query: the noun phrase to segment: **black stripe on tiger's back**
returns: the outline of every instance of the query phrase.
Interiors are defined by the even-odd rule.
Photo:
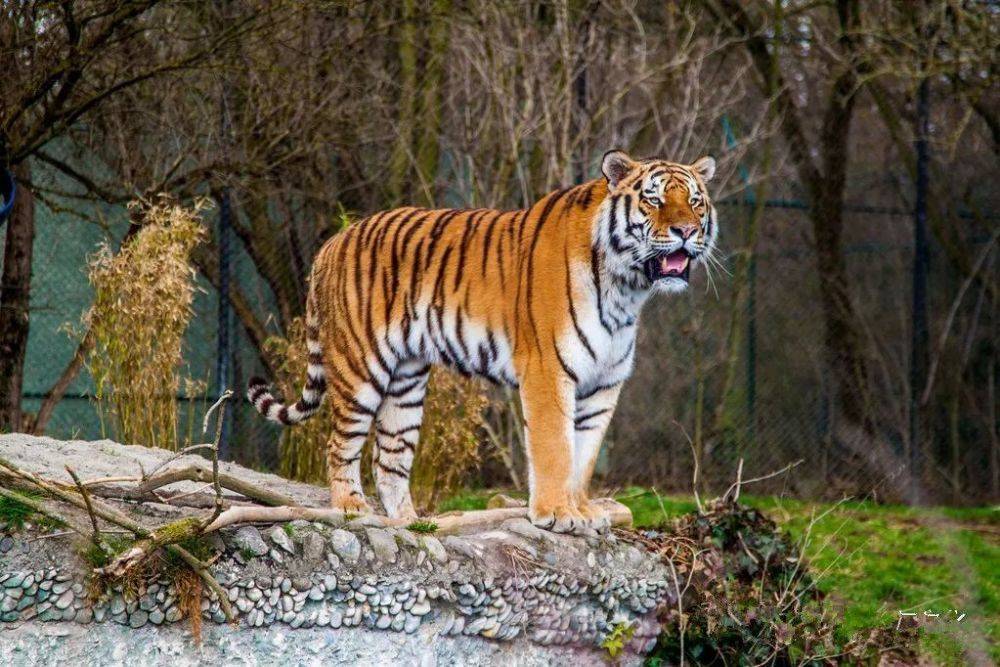
[[[421,209],[414,209],[394,227],[392,238],[390,242],[391,246],[389,269],[391,284],[387,289],[387,294],[385,298],[385,322],[388,323],[399,292],[401,261],[401,252],[405,252],[405,247],[401,250],[399,242],[404,233],[404,229],[410,231],[406,226],[412,219],[411,228],[416,228],[423,216],[417,217],[425,210]]]
[[[534,255],[543,228],[555,206],[565,195],[570,189],[562,189],[551,195],[546,202],[535,224],[530,246],[528,252],[528,262],[526,274],[526,314],[532,331],[535,344],[539,351],[541,351],[541,343],[538,339],[538,331],[532,307],[533,295]],[[516,303],[516,308],[520,311],[520,304]],[[518,290],[518,302],[520,295],[520,290]]]
[[[481,277],[485,278],[487,271],[487,266],[490,248],[492,243],[495,224],[504,213],[497,210],[488,223],[484,235],[483,247],[481,253]]]
[[[374,234],[369,243],[370,262],[369,271],[369,289],[374,291],[376,273],[380,267],[384,269],[382,262],[379,261],[378,256],[382,248],[384,240],[388,233],[393,227],[393,222],[403,215],[406,209],[398,209],[395,214],[390,218],[386,218],[380,226],[380,229]]]
[[[460,245],[457,269],[455,273],[453,288],[453,292],[458,291],[465,274],[464,268],[468,249],[470,243],[476,230],[476,223],[484,217],[489,212],[488,208],[483,210],[470,213],[464,222],[465,226]]]

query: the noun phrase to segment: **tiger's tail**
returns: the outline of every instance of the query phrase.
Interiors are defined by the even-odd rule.
[[[248,384],[247,397],[257,411],[268,420],[285,425],[295,425],[311,417],[319,410],[327,388],[326,374],[319,333],[319,323],[313,289],[310,289],[306,317],[306,342],[308,353],[307,377],[301,396],[294,404],[286,405],[277,400],[271,391],[267,381],[259,377],[252,377]]]

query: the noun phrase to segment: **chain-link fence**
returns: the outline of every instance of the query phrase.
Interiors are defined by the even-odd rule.
[[[803,460],[792,472],[768,483],[804,497],[873,493],[896,498],[907,476],[909,412],[911,216],[906,210],[851,207],[845,223],[844,249],[851,297],[862,322],[874,426],[858,441],[843,438],[835,384],[824,351],[825,324],[808,214],[798,202],[774,201],[765,209],[741,308],[733,309],[733,277],[716,271],[711,285],[699,269],[687,294],[653,299],[642,316],[635,374],[624,390],[598,471],[605,485],[650,484],[662,489],[690,490],[697,459],[701,486],[717,492],[731,481],[742,458],[745,479]],[[941,248],[932,253],[930,286],[934,341],[946,326],[950,332],[942,348],[932,350],[940,362],[936,383],[925,406],[926,461],[917,478],[929,497],[948,502],[995,499],[998,471],[996,433],[996,263],[987,262],[978,280],[968,284]],[[181,383],[180,428],[182,437],[199,440],[200,416],[219,390],[220,353],[228,385],[241,394],[249,377],[262,371],[262,338],[282,335],[301,307],[302,277],[322,232],[302,243],[303,220],[290,223],[287,236],[264,253],[237,235],[220,245],[218,208],[204,215],[214,234],[208,245],[185,347],[182,376],[203,382],[207,392],[188,395]],[[87,259],[101,243],[122,238],[124,214],[111,208],[94,217],[117,221],[105,227],[40,206],[24,399],[25,410],[34,411],[73,355],[78,341],[81,318],[93,298],[86,275]],[[226,456],[257,468],[279,470],[281,430],[261,419],[243,399],[229,413]],[[94,403],[92,381],[84,369],[56,408],[46,432],[54,437],[94,439],[111,435]],[[740,201],[725,201],[719,207],[725,230],[721,245],[732,273],[743,225],[751,210]],[[510,478],[496,458],[468,476],[470,484],[506,485]],[[219,247],[226,247],[233,296],[229,308],[219,311]],[[985,238],[958,239],[969,257],[988,245]],[[219,321],[229,321],[228,336],[219,337]]]

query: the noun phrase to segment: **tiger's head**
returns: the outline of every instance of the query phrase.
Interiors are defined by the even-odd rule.
[[[618,149],[604,155],[602,169],[608,185],[606,212],[607,226],[605,242],[616,259],[614,263],[619,271],[629,274],[629,283],[659,291],[675,292],[684,290],[688,285],[692,264],[711,261],[718,234],[717,214],[704,185],[714,176],[716,164],[712,157],[703,157],[689,166],[656,159],[634,160]]]

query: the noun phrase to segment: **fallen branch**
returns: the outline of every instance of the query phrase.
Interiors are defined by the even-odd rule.
[[[229,508],[205,528],[205,532],[213,532],[232,525],[248,523],[275,523],[302,520],[321,522],[337,526],[345,524],[354,517],[336,509],[299,507],[259,507],[248,506]],[[528,508],[519,507],[491,509],[425,517],[426,521],[435,523],[438,527],[436,533],[445,534],[474,528],[485,529],[497,527],[508,519],[528,518]],[[594,503],[602,506],[610,515],[612,526],[619,527],[631,525],[632,515],[628,508],[612,499],[593,499]],[[365,523],[374,527],[404,527],[410,522],[378,515],[364,515]]]
[[[120,578],[150,555],[161,548],[176,544],[200,535],[200,519],[189,517],[165,525],[147,533],[143,538],[118,555],[105,567],[94,569],[99,574],[116,578]]]
[[[236,617],[227,596],[219,593],[223,589],[208,571],[208,566],[181,547],[168,541],[172,539],[180,540],[189,537],[190,525],[200,526],[201,522],[191,517],[155,530],[150,530],[123,514],[91,498],[91,507],[94,514],[104,520],[126,529],[149,544],[155,543],[181,558],[198,573],[201,578],[217,593],[221,608],[229,622],[236,623]],[[51,496],[82,509],[87,509],[87,504],[82,498],[28,472],[22,470],[5,459],[0,457],[0,466],[10,474],[33,485]],[[129,562],[136,563],[141,561],[134,559],[134,553]],[[86,535],[85,530],[78,530],[81,534]],[[15,494],[17,500],[21,500],[19,494]],[[58,520],[67,521],[62,516]],[[42,512],[50,516],[50,512]]]
[[[213,472],[206,464],[195,463],[183,468],[165,471],[133,487],[124,490],[121,497],[130,500],[140,500],[157,489],[180,481],[190,481],[215,484]],[[234,476],[226,474],[218,474],[218,482],[222,487],[240,494],[247,498],[269,506],[297,506],[296,501],[289,496],[263,488]]]
[[[164,468],[171,463],[179,459],[202,449],[209,449],[213,447],[213,443],[201,443],[183,448],[159,463],[149,472],[145,471],[140,462],[140,470],[141,474],[139,481],[145,481],[152,477],[160,470]],[[130,478],[122,481],[128,481],[135,478]]]

